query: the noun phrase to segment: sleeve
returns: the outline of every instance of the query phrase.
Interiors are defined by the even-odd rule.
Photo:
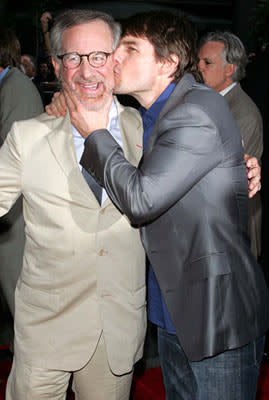
[[[249,115],[243,120],[239,122],[240,126],[239,127],[241,133],[242,131],[242,135],[244,143],[244,148],[247,154],[257,157],[260,163],[261,158],[263,150],[263,124],[261,116],[257,114]]]
[[[11,130],[8,134],[6,139],[4,143],[0,149],[0,216],[6,214],[21,194],[21,159],[19,137],[21,135],[16,135],[16,123],[14,123]]]
[[[180,113],[182,118],[175,112],[165,118],[164,122],[158,126],[156,141],[151,151],[146,151],[137,169],[125,160],[122,150],[106,130],[95,131],[85,143],[85,149],[81,161],[83,166],[106,190],[111,199],[122,212],[127,215],[132,223],[139,226],[150,222],[169,209],[172,205],[178,201],[200,180],[221,161],[223,157],[218,130],[213,122],[204,111],[196,106],[181,107]]]

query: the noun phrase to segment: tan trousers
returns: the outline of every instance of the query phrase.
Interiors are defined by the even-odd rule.
[[[73,388],[76,400],[129,400],[133,372],[119,376],[113,374],[110,369],[108,364],[103,336],[101,335],[98,345],[94,354],[87,364],[80,370],[73,372]],[[7,384],[6,395],[6,400],[65,400],[68,386],[71,375],[71,372],[38,368],[27,365],[22,360],[18,360],[14,357],[12,368]]]

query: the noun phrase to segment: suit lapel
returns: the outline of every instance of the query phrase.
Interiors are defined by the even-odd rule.
[[[115,97],[114,98],[117,106],[120,128],[121,135],[123,144],[123,148],[124,154],[127,160],[134,165],[137,166],[141,158],[142,154],[142,145],[143,147],[142,138],[143,134],[142,121],[140,116],[138,112],[134,109],[128,108],[121,105]],[[111,203],[111,201],[108,197],[103,204],[102,207],[104,207]]]
[[[117,101],[116,102],[118,111],[121,135],[122,137],[124,154],[127,160],[134,165],[137,166],[142,156],[142,152],[143,140],[142,141],[143,133],[142,120],[137,110],[124,107]]]
[[[97,207],[100,207],[98,202],[82,175],[78,165],[75,152],[72,128],[69,117],[69,113],[60,121],[60,125],[58,120],[55,120],[55,128],[48,136],[48,140],[51,150],[59,165],[72,184],[73,190],[79,190],[82,195],[86,196],[88,200],[94,201]],[[138,112],[136,110],[124,107],[116,100],[118,112],[121,135],[122,136],[123,148],[126,159],[134,165],[137,166],[142,155],[142,122]],[[101,207],[104,207],[112,203],[108,197]]]
[[[73,136],[72,127],[70,122],[69,113],[67,113],[60,123],[60,125],[56,119],[56,126],[47,137],[52,152],[60,167],[63,171],[67,177],[73,190],[79,191],[84,198],[86,197],[88,202],[90,200],[95,202],[97,206],[100,206],[95,196],[90,189],[81,172],[76,158]]]

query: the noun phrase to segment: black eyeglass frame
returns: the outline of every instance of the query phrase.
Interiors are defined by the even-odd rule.
[[[87,54],[80,54],[76,52],[71,52],[60,55],[57,55],[57,58],[61,60],[63,64],[63,66],[67,69],[73,69],[77,68],[81,65],[82,61],[82,57],[87,57],[87,60],[90,65],[95,68],[103,67],[106,63],[109,56],[113,54],[113,52],[95,51],[94,51]],[[80,57],[80,61],[78,65],[72,68],[66,66],[64,62],[64,57],[72,54],[76,55]],[[92,64],[90,61],[90,57],[95,54],[95,55],[100,54],[105,55],[105,62],[102,64],[97,66]]]

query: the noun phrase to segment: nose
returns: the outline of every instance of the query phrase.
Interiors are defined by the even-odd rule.
[[[204,64],[202,60],[199,60],[198,65],[198,69],[201,73],[204,69]]]
[[[114,61],[116,64],[120,64],[121,63],[123,58],[123,53],[122,48],[123,47],[119,46],[114,53]]]
[[[96,71],[96,69],[90,65],[87,59],[87,57],[83,57],[79,69],[80,67],[80,75],[85,79],[86,79],[91,76],[93,71],[97,72]]]

